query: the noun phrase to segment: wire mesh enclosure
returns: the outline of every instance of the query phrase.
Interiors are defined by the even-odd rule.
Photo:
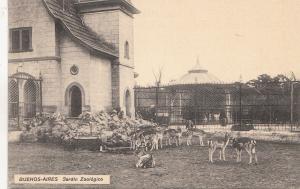
[[[155,87],[135,87],[135,107],[137,114],[139,114],[145,119],[151,119],[164,124],[185,124],[186,120],[191,120],[198,125],[210,125],[245,124],[249,123],[263,126],[268,125],[280,124],[299,125],[300,119],[300,84],[297,80],[292,82],[273,82],[258,86],[247,83],[215,84],[196,84],[174,85]]]
[[[23,119],[31,118],[35,116],[37,112],[42,112],[42,89],[41,91],[42,83],[42,78],[37,79],[30,75],[26,73],[19,72],[19,73],[13,75],[8,78],[8,115],[9,119],[17,119],[18,126],[20,120]]]

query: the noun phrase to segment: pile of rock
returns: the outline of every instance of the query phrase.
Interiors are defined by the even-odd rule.
[[[105,141],[109,140],[119,144],[123,142],[129,142],[131,133],[142,128],[146,125],[153,127],[157,126],[155,123],[144,120],[140,118],[132,119],[125,116],[121,113],[116,112],[118,111],[113,111],[109,113],[102,111],[100,112],[85,112],[80,115],[78,119],[67,119],[62,115],[58,113],[52,114],[43,113],[38,115],[29,121],[25,122],[24,123],[22,128],[23,132],[21,136],[21,139],[26,142],[33,142],[37,141],[46,142],[52,142],[67,143],[76,138],[83,137],[89,137],[96,136]]]

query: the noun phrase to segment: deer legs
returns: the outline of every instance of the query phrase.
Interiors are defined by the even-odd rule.
[[[209,148],[209,162],[213,163],[213,154],[216,149],[214,148]]]
[[[199,138],[199,142],[200,146],[204,146],[203,139],[204,138],[200,135],[198,136]]]
[[[255,163],[257,163],[257,157],[255,149],[255,147],[250,146],[250,147],[248,150],[247,148],[245,149],[249,156],[249,163],[247,164],[252,164],[252,161],[254,155]]]
[[[219,148],[219,157],[220,161],[226,161],[225,154],[225,148],[221,148],[220,150]],[[213,155],[217,148],[215,147],[211,147],[213,148],[209,148],[209,162],[213,163]]]
[[[251,149],[245,148],[245,151],[248,153],[249,157],[249,163],[247,164],[252,164],[252,161],[254,155],[254,157],[255,163],[259,162],[257,160],[257,156],[255,151],[255,147],[254,147]],[[236,149],[237,155],[237,162],[241,162],[241,159],[242,149],[238,150],[239,149]]]

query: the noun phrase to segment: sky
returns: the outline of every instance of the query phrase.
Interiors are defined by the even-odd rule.
[[[134,33],[135,41],[134,45],[135,71],[140,74],[136,82],[141,85],[147,85],[153,83],[155,79],[152,72],[157,73],[160,68],[162,69],[162,79],[165,84],[172,79],[176,79],[183,75],[196,64],[197,57],[199,57],[200,64],[212,74],[216,76],[224,82],[238,81],[241,77],[243,81],[247,81],[256,77],[264,73],[274,76],[278,74],[288,74],[292,71],[300,78],[300,0],[189,0],[188,0],[131,0],[134,4],[142,13],[135,16],[134,25]]]

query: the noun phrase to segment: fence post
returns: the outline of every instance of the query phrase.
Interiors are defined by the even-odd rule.
[[[240,118],[239,123],[240,121],[240,127],[242,127],[242,84],[240,81],[239,86],[239,104]]]
[[[156,93],[156,97],[155,108],[155,120],[157,124],[158,118],[158,89],[159,85],[157,85],[155,89]]]
[[[290,93],[291,97],[291,106],[290,119],[291,125],[293,122],[293,109],[294,97],[293,93],[294,91],[293,87],[294,89],[293,84],[294,84],[291,80],[291,95]]]
[[[17,108],[17,124],[19,129],[20,127],[20,106],[19,108],[20,104],[19,106],[20,97],[19,93],[20,94],[19,88],[20,90],[19,85],[19,79],[15,79],[17,80],[17,87],[18,93]]]
[[[43,111],[42,100],[42,77],[40,72],[39,80],[40,78],[39,82],[40,86],[40,113],[44,112]]]
[[[171,94],[169,91],[167,94],[167,99],[168,103],[167,101],[168,113],[168,125],[172,124],[171,123],[171,112],[172,114],[171,110],[172,102]],[[168,91],[170,90],[169,88]]]

